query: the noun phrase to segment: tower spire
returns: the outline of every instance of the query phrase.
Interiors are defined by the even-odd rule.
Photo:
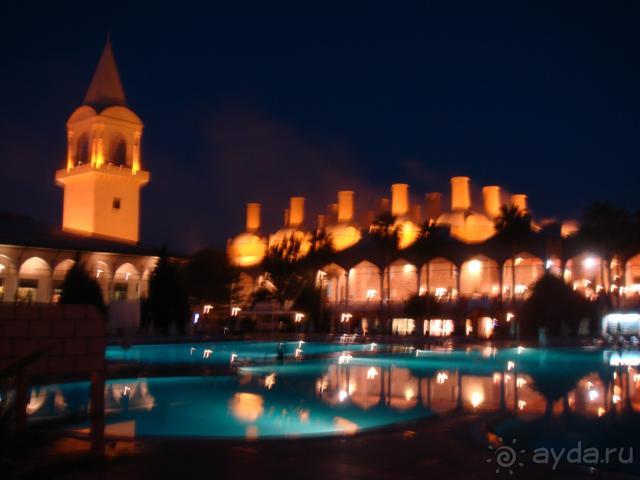
[[[126,101],[124,92],[116,64],[110,40],[110,32],[108,32],[106,42],[99,61],[83,102],[85,105],[89,105],[99,110],[103,109],[110,106],[126,106]]]

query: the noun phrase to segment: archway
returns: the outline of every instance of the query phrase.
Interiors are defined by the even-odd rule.
[[[542,259],[526,252],[522,252],[505,261],[503,267],[503,289],[505,298],[518,299],[524,299],[529,296],[531,288],[544,273],[545,265]]]
[[[380,270],[377,266],[367,260],[361,262],[349,270],[348,279],[348,300],[350,305],[357,303],[364,303],[379,302],[381,298],[381,277]]]
[[[447,300],[455,297],[457,285],[456,284],[456,267],[454,263],[442,257],[438,257],[433,259],[423,266],[421,270],[421,289],[426,293],[433,295],[438,299]]]
[[[319,285],[323,290],[324,297],[328,303],[336,305],[343,304],[346,298],[346,270],[335,263],[331,263],[322,268],[319,273]]]
[[[52,291],[51,300],[54,304],[58,302],[62,293],[62,289],[65,278],[68,272],[73,266],[75,264],[75,260],[67,259],[60,262],[54,269],[52,277]]]
[[[128,262],[119,266],[116,270],[113,279],[114,279],[111,299],[114,301],[125,301],[138,299],[140,295],[140,276],[138,271],[134,265]]]
[[[500,292],[497,263],[493,260],[485,256],[480,255],[472,258],[466,261],[462,264],[460,276],[460,294],[464,296],[473,298],[486,297],[496,297]]]
[[[418,293],[418,275],[417,268],[412,264],[403,259],[398,259],[389,265],[390,288],[388,288],[387,281],[387,274],[384,275],[384,284],[385,294],[388,290],[390,302],[404,302],[414,295]]]
[[[18,276],[18,286],[16,300],[20,303],[50,302],[50,268],[48,263],[40,257],[31,257],[21,264]]]

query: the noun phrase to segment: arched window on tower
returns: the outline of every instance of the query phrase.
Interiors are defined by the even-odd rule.
[[[111,143],[111,147],[109,157],[109,162],[111,165],[122,166],[127,166],[126,157],[126,141],[124,137],[118,136]]]
[[[89,135],[85,133],[80,136],[77,141],[76,147],[75,164],[77,166],[91,162],[90,161],[90,146]]]

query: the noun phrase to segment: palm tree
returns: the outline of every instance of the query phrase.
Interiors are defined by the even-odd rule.
[[[514,293],[516,281],[516,272],[515,267],[516,259],[516,255],[520,249],[530,238],[532,233],[531,226],[531,219],[530,215],[527,211],[519,209],[516,205],[503,205],[500,210],[500,214],[495,220],[496,235],[498,239],[509,246],[512,252],[511,259],[511,299],[514,300]]]
[[[382,251],[384,259],[384,267],[387,278],[387,290],[386,294],[388,309],[390,308],[390,287],[391,283],[390,268],[391,260],[393,253],[397,251],[401,233],[401,227],[396,224],[396,217],[389,212],[384,212],[377,217],[371,226],[371,235]],[[381,292],[381,311],[384,297],[383,291]]]
[[[581,239],[587,247],[594,249],[600,255],[602,260],[601,277],[603,288],[605,287],[604,275],[605,269],[610,280],[611,278],[611,262],[616,255],[623,256],[634,239],[634,222],[631,214],[625,209],[617,207],[609,203],[594,202],[585,211],[582,224],[579,233]]]

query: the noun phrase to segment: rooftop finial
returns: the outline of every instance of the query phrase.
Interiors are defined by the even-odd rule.
[[[83,103],[86,105],[90,105],[99,110],[115,105],[126,106],[126,101],[124,92],[116,64],[110,40],[110,30],[108,30],[106,42],[102,53]]]

